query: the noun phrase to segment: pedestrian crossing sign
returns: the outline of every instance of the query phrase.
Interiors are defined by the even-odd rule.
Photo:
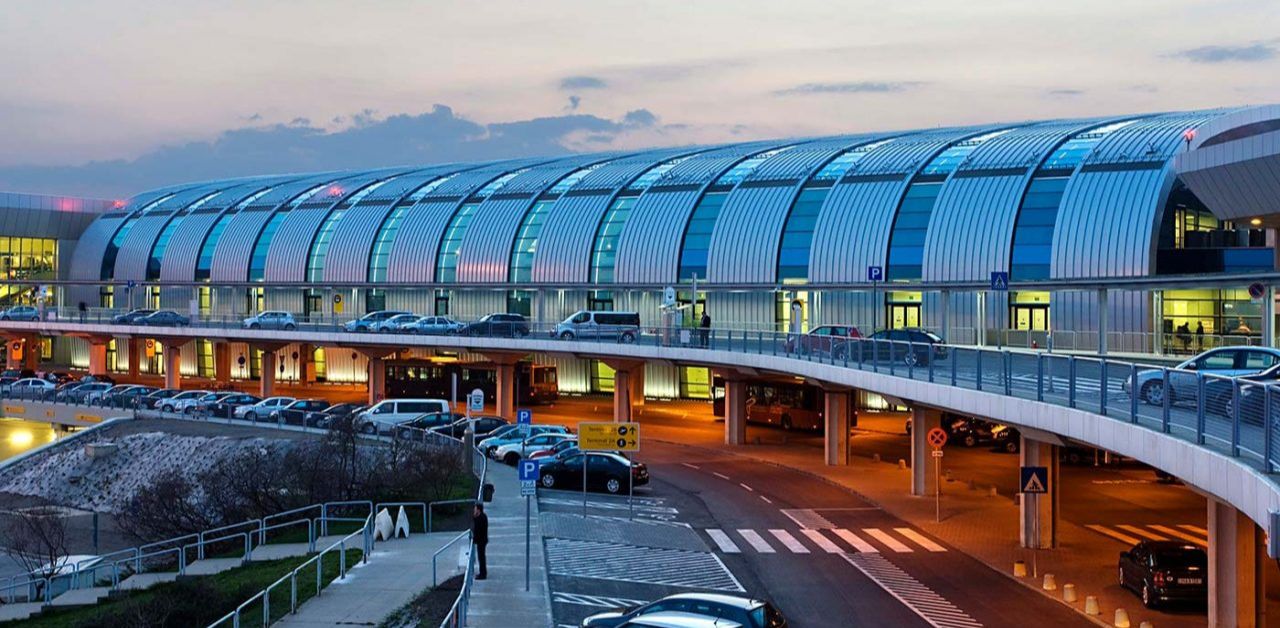
[[[1021,493],[1036,494],[1048,493],[1048,478],[1047,467],[1039,466],[1033,467],[1021,467],[1021,477],[1019,485]]]

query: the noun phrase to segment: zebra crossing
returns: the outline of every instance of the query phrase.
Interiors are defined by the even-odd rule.
[[[557,576],[598,579],[742,593],[746,591],[715,553],[554,538],[544,538],[548,573]]]
[[[1133,545],[1143,541],[1181,541],[1191,543],[1206,548],[1208,547],[1207,529],[1202,526],[1190,524],[1086,524],[1084,528],[1126,545]]]
[[[935,628],[981,628],[982,624],[931,589],[927,587],[879,554],[845,554],[840,557],[860,571],[893,597],[897,599]]]
[[[813,528],[805,527],[796,531],[774,528],[761,530],[705,528],[701,530],[721,554],[740,554],[750,552],[761,554],[808,554],[815,553],[832,554],[855,553],[939,553],[948,551],[945,547],[916,530],[908,527],[864,528],[855,529],[839,528]]]

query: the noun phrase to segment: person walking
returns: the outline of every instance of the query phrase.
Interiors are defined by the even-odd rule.
[[[86,318],[87,306],[86,302],[80,301],[78,305],[79,319],[80,323],[84,323]]]
[[[1204,340],[1205,332],[1203,322],[1199,320],[1195,332],[1197,349],[1201,351],[1204,349]]]
[[[484,510],[483,503],[476,503],[474,507],[472,527],[472,542],[475,548],[478,566],[477,580],[483,580],[487,578],[486,546],[488,541],[488,520]]]
[[[707,347],[709,343],[709,337],[711,325],[711,318],[708,313],[704,310],[700,320],[699,327],[700,342],[702,347]]]

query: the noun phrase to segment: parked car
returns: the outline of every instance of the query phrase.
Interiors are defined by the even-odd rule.
[[[458,332],[463,335],[474,336],[524,337],[530,333],[529,321],[522,314],[504,313],[493,313],[483,316],[478,320],[467,324]]]
[[[497,416],[481,415],[471,419],[474,423],[474,432],[477,440],[481,439],[490,435],[500,428],[511,425],[507,420]],[[433,431],[455,438],[461,439],[466,431],[469,421],[463,415],[454,415],[460,417],[450,424],[433,428]]]
[[[742,624],[735,622],[718,618],[676,611],[662,611],[645,615],[631,619],[620,625],[620,628],[743,628]]]
[[[273,411],[269,414],[270,420],[295,425],[314,426],[307,422],[309,415],[320,413],[331,405],[329,402],[319,399],[299,399],[285,406]]]
[[[138,400],[139,407],[143,409],[156,409],[163,401],[183,392],[180,388],[165,388],[159,389],[145,395]]]
[[[157,310],[151,309],[133,309],[125,313],[114,315],[111,320],[113,324],[124,325],[136,324],[137,319],[148,316]]]
[[[0,321],[39,321],[39,312],[36,307],[30,306],[21,305],[10,307],[0,312]]]
[[[956,417],[944,426],[949,434],[949,442],[955,442],[969,448],[984,444],[993,443],[995,439],[995,429],[999,425],[986,421],[964,417]]]
[[[1144,606],[1152,608],[1168,602],[1183,602],[1206,603],[1208,592],[1208,559],[1205,551],[1196,545],[1175,541],[1141,541],[1126,551],[1120,553],[1118,563],[1119,585],[1140,595]]]
[[[545,433],[559,433],[568,434],[570,430],[566,426],[550,425],[531,425],[527,436],[521,431],[517,425],[511,425],[510,429],[502,428],[496,430],[484,439],[479,441],[476,446],[483,453],[491,458],[498,447],[509,444],[522,442],[525,438]]]
[[[72,381],[57,386],[53,396],[54,400],[61,402],[65,402],[70,400],[70,393],[88,382]],[[0,387],[6,384],[16,380],[17,379],[0,377]]]
[[[72,376],[68,373],[60,371],[46,371],[46,372],[38,374],[39,377],[58,385],[73,381]]]
[[[372,331],[373,325],[379,323],[395,316],[406,314],[412,314],[411,312],[396,310],[380,310],[368,313],[358,319],[348,321],[342,326],[345,331],[352,332],[365,332]]]
[[[564,340],[573,340],[581,338],[594,339],[614,339],[623,343],[634,343],[640,332],[640,318],[637,312],[629,312],[580,310],[556,326],[551,332],[552,337]]]
[[[269,417],[271,412],[282,408],[295,401],[295,398],[286,396],[276,396],[263,399],[253,404],[236,407],[234,411],[234,418],[255,422],[261,420],[265,420]]]
[[[338,403],[330,406],[320,411],[309,413],[304,419],[307,425],[323,428],[328,428],[334,425],[337,420],[349,417],[358,412],[364,410],[367,406],[363,404],[353,403]]]
[[[862,337],[858,327],[851,325],[823,325],[812,328],[808,333],[789,336],[786,341],[786,353],[830,355],[838,354],[842,357],[849,355],[848,350],[848,340]]]
[[[573,436],[566,433],[545,433],[543,434],[535,435],[518,442],[508,443],[495,448],[492,458],[513,466],[531,451],[549,448],[564,440]]]
[[[296,321],[291,313],[283,311],[263,311],[242,321],[242,327],[248,329],[271,329],[292,331],[297,328]]]
[[[405,423],[425,414],[448,411],[449,403],[442,399],[387,399],[379,402],[373,406],[357,414],[354,418],[356,429],[369,434],[377,433]]]
[[[175,399],[173,402],[173,411],[189,415],[197,414],[199,408],[214,403],[222,397],[228,394],[224,392],[204,391],[204,394],[193,397],[189,397],[182,399]]]
[[[397,435],[403,438],[412,436],[414,430],[433,430],[437,428],[448,427],[461,419],[465,420],[465,415],[454,412],[432,412],[419,416],[399,425]]]
[[[405,332],[422,317],[408,313],[406,314],[400,314],[372,324],[368,330],[383,333],[394,333]]]
[[[1194,401],[1197,397],[1198,379],[1197,372],[1234,377],[1259,373],[1280,363],[1280,349],[1238,346],[1213,349],[1204,352],[1179,364],[1169,374],[1169,401],[1171,405],[1182,400]],[[1150,405],[1164,405],[1165,389],[1163,372],[1158,369],[1146,369],[1136,373],[1136,382],[1125,379],[1124,386],[1126,393],[1137,394],[1140,400]]]
[[[947,355],[947,349],[942,339],[934,333],[918,328],[880,330],[870,337],[875,343],[862,343],[861,350],[866,359],[872,359],[878,361],[900,361],[909,366],[924,366],[935,360],[944,359]],[[859,349],[855,346],[844,345],[846,349],[833,348],[833,355],[838,358],[853,357]],[[849,351],[853,353],[846,354],[842,351]]]
[[[98,397],[97,402],[104,406],[116,406],[116,401],[119,395],[139,385],[133,384],[118,384],[108,389]]]
[[[645,464],[632,461],[618,454],[602,452],[588,452],[586,462],[586,490],[600,490],[615,494],[629,490],[628,475],[630,475],[631,487],[642,486],[648,483],[650,477]],[[575,489],[583,489],[583,452],[541,463],[539,482],[544,488]]]
[[[79,379],[81,382],[90,383],[103,383],[103,382],[114,385],[116,383],[115,379],[108,375],[104,374],[88,374]]]
[[[5,384],[0,384],[0,391],[6,392],[9,397],[24,399],[42,399],[53,394],[57,385],[42,378],[24,378]]]
[[[406,326],[405,331],[418,334],[427,335],[446,335],[459,333],[466,325],[444,316],[423,316],[410,325]]]
[[[67,393],[64,400],[71,403],[86,404],[91,405],[96,404],[103,394],[112,387],[112,384],[104,382],[89,382],[77,387],[73,390]]]
[[[597,613],[582,620],[581,626],[588,628],[611,628],[619,626],[630,620],[655,614],[672,612],[685,613],[735,622],[745,628],[785,628],[788,623],[780,612],[767,601],[738,596],[709,593],[682,593],[665,597],[649,603],[616,610]]]
[[[190,319],[171,310],[158,310],[148,315],[140,317],[135,320],[135,324],[146,326],[188,326],[190,323]]]
[[[1013,427],[1001,424],[993,427],[992,431],[994,444],[992,449],[1009,453],[1017,453],[1020,451],[1021,441],[1020,431]]]
[[[211,394],[211,391],[203,390],[187,390],[174,395],[158,402],[155,407],[163,412],[169,413],[174,412],[180,412],[182,408],[198,399],[207,395]]]
[[[1234,418],[1236,393],[1234,389],[1239,388],[1238,396],[1241,408],[1240,415],[1242,421],[1261,426],[1265,403],[1265,393],[1269,386],[1273,387],[1280,382],[1280,363],[1261,372],[1232,378],[1211,376],[1204,378],[1205,410],[1230,418]],[[1280,389],[1272,389],[1272,424],[1280,415]]]
[[[527,451],[526,459],[537,459],[556,458],[570,451],[576,451],[578,448],[578,440],[576,436],[570,436],[561,439],[549,448]]]
[[[253,405],[263,400],[258,396],[246,393],[232,393],[215,401],[206,408],[207,413],[211,416],[227,418],[233,418],[237,408]]]
[[[140,400],[144,398],[149,394],[157,390],[155,386],[137,385],[121,391],[107,400],[108,405],[121,408],[137,408],[140,404]]]

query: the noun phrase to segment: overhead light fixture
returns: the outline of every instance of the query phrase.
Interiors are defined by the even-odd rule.
[[[1259,226],[1262,224],[1262,220],[1259,218],[1255,217],[1250,220],[1250,224],[1253,226]]]

